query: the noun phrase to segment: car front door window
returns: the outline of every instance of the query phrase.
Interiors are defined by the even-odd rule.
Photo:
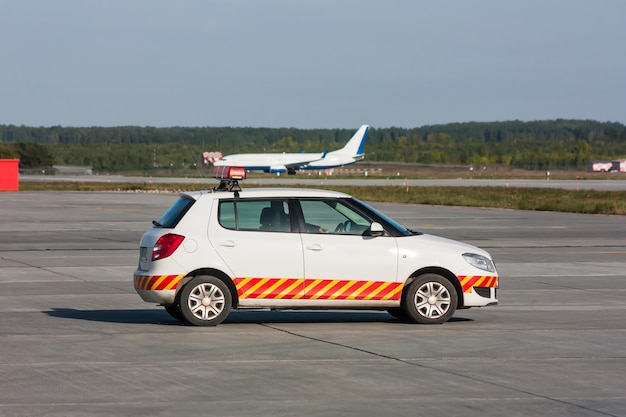
[[[354,210],[339,200],[301,200],[300,204],[302,211],[307,233],[339,234],[354,235],[361,235],[369,229],[371,221]]]

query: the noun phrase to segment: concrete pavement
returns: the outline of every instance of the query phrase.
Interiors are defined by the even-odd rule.
[[[0,193],[0,416],[240,416],[255,415],[290,416],[626,416],[626,222],[623,217],[377,203],[378,208],[411,228],[475,244],[491,252],[501,273],[500,306],[458,311],[450,322],[437,326],[423,326],[399,322],[384,312],[332,311],[234,311],[224,324],[211,329],[180,325],[159,307],[143,302],[132,288],[132,275],[138,259],[138,242],[142,233],[177,197],[173,194],[30,192]]]

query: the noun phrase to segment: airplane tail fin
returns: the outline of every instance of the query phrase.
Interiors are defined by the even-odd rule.
[[[363,150],[367,137],[369,126],[367,125],[362,125],[352,137],[344,147],[334,152],[343,155],[350,155],[354,157],[363,155]]]
[[[222,153],[220,152],[203,152],[202,156],[203,158],[203,165],[208,166],[213,163],[222,159]]]

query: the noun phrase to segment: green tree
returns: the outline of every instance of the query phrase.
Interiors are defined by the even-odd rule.
[[[12,159],[19,158],[19,154],[15,148],[16,147],[8,144],[6,144],[0,143],[0,159]]]
[[[36,143],[28,142],[30,143],[19,143],[15,145],[20,159],[19,168],[36,168],[49,167],[54,164],[54,158],[46,146]]]

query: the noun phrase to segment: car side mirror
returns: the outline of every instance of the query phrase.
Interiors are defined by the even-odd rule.
[[[384,230],[383,226],[380,223],[374,222],[370,225],[370,236],[376,237],[385,235],[384,234]]]

